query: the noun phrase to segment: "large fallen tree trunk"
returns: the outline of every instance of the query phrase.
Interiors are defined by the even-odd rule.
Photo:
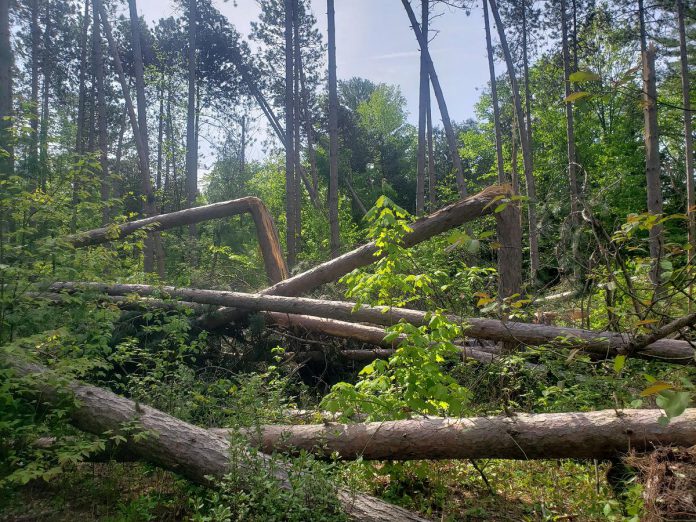
[[[560,459],[564,458],[607,459],[623,455],[631,450],[646,451],[662,445],[688,447],[696,445],[696,409],[688,409],[664,427],[657,422],[663,414],[661,410],[605,410],[601,411],[545,414],[518,414],[506,416],[453,419],[434,418],[350,424],[323,423],[315,425],[265,426],[255,435],[250,432],[251,442],[268,454],[274,451],[293,452],[304,450],[327,457],[335,453],[342,459],[389,460],[436,459]],[[215,428],[214,433],[227,434],[229,430]]]
[[[410,309],[367,306],[349,302],[235,292],[141,285],[64,282],[51,285],[50,291],[76,291],[88,289],[116,296],[131,294],[146,296],[168,296],[172,298],[204,304],[232,307],[254,311],[265,311],[314,316],[353,322],[364,322],[388,326],[403,321],[419,326],[427,324],[430,313]],[[632,352],[634,337],[614,332],[598,332],[580,329],[479,318],[463,318],[449,315],[450,320],[464,325],[466,335],[473,338],[536,345],[555,344],[567,347],[576,347],[595,354],[609,356]],[[689,342],[670,339],[659,339],[635,351],[632,355],[644,358],[654,358],[680,364],[694,364],[694,349]]]
[[[492,203],[505,196],[511,195],[511,187],[507,185],[488,187],[479,193],[461,200],[417,221],[410,225],[412,230],[403,237],[403,246],[409,248],[430,238],[487,214],[493,213],[496,206]],[[377,261],[381,256],[377,254],[378,248],[374,242],[370,242],[336,258],[273,285],[259,293],[266,295],[277,295],[292,296],[306,293],[322,285],[336,280],[357,268],[369,265]],[[241,315],[237,309],[223,309],[214,314],[201,318],[202,328],[209,329],[221,327],[239,319]]]
[[[124,426],[136,424],[147,436],[136,437],[128,436],[125,444],[125,451],[149,462],[174,471],[197,483],[210,486],[230,471],[230,445],[225,437],[182,421],[160,411],[124,398],[104,389],[72,382],[66,387],[74,396],[79,406],[71,413],[71,421],[78,429],[99,435],[106,432],[121,433]],[[368,495],[338,490],[338,499],[345,510],[354,520],[373,521],[391,520],[398,521],[425,521],[422,517]],[[21,376],[31,376],[41,396],[42,404],[65,404],[65,389],[55,387],[56,380],[45,378],[50,372],[45,367],[0,354],[3,362]],[[292,488],[286,471],[276,463],[271,466],[269,462],[266,468],[283,487]],[[249,458],[268,461],[268,456],[249,454]]]
[[[67,241],[77,248],[101,244],[117,240],[143,229],[150,231],[160,231],[215,219],[250,213],[254,221],[267,275],[271,284],[284,280],[288,277],[288,270],[279,243],[277,230],[270,214],[261,200],[255,197],[245,197],[240,199],[216,203],[208,205],[150,217],[143,219],[118,225],[111,225],[101,228],[83,232],[67,237]]]

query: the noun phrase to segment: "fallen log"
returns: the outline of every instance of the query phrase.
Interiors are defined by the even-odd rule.
[[[96,245],[118,240],[145,228],[149,231],[160,231],[219,218],[229,217],[245,213],[250,213],[254,221],[267,275],[271,284],[284,280],[288,277],[288,270],[280,247],[277,230],[270,214],[261,200],[255,197],[245,197],[240,199],[221,202],[165,214],[158,215],[139,220],[118,225],[110,225],[101,228],[83,232],[67,237],[67,241],[77,248]]]
[[[159,466],[176,472],[196,483],[212,486],[230,470],[230,444],[225,437],[185,422],[153,408],[132,401],[100,388],[73,382],[67,384],[65,388],[55,388],[55,380],[46,378],[51,371],[41,365],[17,359],[0,352],[1,362],[11,368],[20,376],[30,376],[41,397],[42,404],[58,405],[65,404],[65,392],[70,390],[79,404],[71,415],[71,421],[78,429],[99,435],[108,431],[113,434],[123,432],[123,426],[136,424],[146,436],[134,437],[129,435],[124,443],[124,451]],[[425,519],[408,511],[370,496],[341,489],[337,492],[339,501],[346,512],[355,520],[376,522],[381,520],[408,521],[424,521]],[[285,488],[292,488],[287,472],[276,463],[271,466],[266,455],[249,453],[249,459],[261,459],[266,469]]]
[[[479,193],[463,199],[417,221],[410,225],[412,230],[403,237],[403,246],[409,248],[446,231],[493,212],[496,206],[492,204],[497,198],[511,194],[511,187],[507,185],[496,185],[488,188]],[[376,262],[381,256],[377,254],[378,248],[374,242],[370,242],[338,257],[317,266],[309,270],[279,282],[259,293],[266,295],[278,295],[289,296],[300,295],[315,289],[324,284],[337,280],[353,270]],[[203,328],[210,330],[224,326],[239,319],[243,314],[236,310],[223,308],[216,313],[198,319]]]
[[[235,292],[141,285],[61,282],[53,284],[49,289],[54,292],[87,289],[113,295],[138,294],[144,296],[162,295],[186,301],[257,311],[266,311],[322,317],[352,322],[364,322],[388,326],[404,321],[419,326],[428,323],[429,313],[410,309],[367,306],[349,302]],[[473,338],[533,345],[557,344],[566,347],[578,348],[597,355],[612,356],[619,354],[629,354],[634,349],[631,336],[614,332],[598,332],[580,329],[479,318],[467,318],[448,316],[451,321],[464,325],[466,335]],[[694,364],[694,349],[689,342],[670,339],[660,339],[639,348],[632,355],[643,358],[656,359],[679,364]]]
[[[256,435],[250,434],[251,443],[268,453],[278,451],[291,453],[304,450],[326,457],[336,453],[342,459],[349,460],[361,457],[366,460],[473,459],[491,458],[502,459],[608,459],[627,454],[631,449],[639,452],[652,450],[657,446],[673,446],[688,447],[696,445],[696,408],[692,408],[662,427],[657,421],[663,414],[661,410],[605,410],[601,411],[545,414],[519,414],[504,416],[452,419],[434,418],[350,424],[327,423],[312,425],[278,426],[265,426]],[[222,435],[230,434],[230,429],[213,429],[214,433]]]

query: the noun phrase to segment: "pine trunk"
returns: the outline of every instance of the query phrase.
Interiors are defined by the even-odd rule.
[[[186,208],[194,208],[197,194],[197,161],[198,153],[196,145],[196,56],[196,39],[197,7],[196,0],[189,0],[188,5],[189,16],[188,31],[188,51],[187,55],[188,75],[187,129],[186,140]],[[196,227],[192,224],[189,228],[190,237],[196,237]]]
[[[427,98],[429,95],[430,84],[428,72],[427,62],[425,58],[425,50],[421,49],[420,58],[419,112],[418,131],[417,168],[416,201],[416,215],[420,216],[424,213],[425,207],[426,152],[427,145],[426,140]],[[428,42],[429,34],[429,0],[421,0],[421,30],[425,41]]]
[[[102,47],[102,40],[99,22],[98,6],[93,2],[92,8],[93,16],[93,28],[94,64],[96,84],[97,106],[97,118],[98,136],[99,158],[101,170],[101,176],[100,193],[102,206],[102,226],[109,222],[109,211],[108,202],[110,195],[110,183],[108,157],[108,142],[107,111],[105,89],[104,61]]]
[[[13,97],[13,85],[12,70],[14,61],[11,43],[11,35],[9,15],[10,7],[10,0],[0,0],[0,148],[8,154],[0,153],[0,179],[6,179],[14,174],[14,151],[12,135]]]
[[[291,270],[295,265],[297,253],[296,242],[295,175],[294,130],[294,101],[293,90],[294,82],[293,37],[293,8],[294,0],[284,0],[285,14],[285,26],[284,30],[285,44],[285,149],[286,199],[286,232],[287,264]]]
[[[328,32],[328,66],[329,110],[329,157],[330,163],[328,199],[330,232],[330,249],[332,258],[336,258],[340,253],[339,201],[338,130],[338,105],[336,51],[335,18],[334,0],[327,0]]]

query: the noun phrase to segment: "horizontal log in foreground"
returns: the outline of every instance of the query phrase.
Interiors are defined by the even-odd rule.
[[[128,435],[124,451],[146,461],[178,473],[194,482],[213,487],[230,469],[230,444],[225,437],[185,422],[153,408],[132,401],[100,388],[72,382],[67,385],[67,390],[71,391],[78,403],[78,407],[71,413],[71,423],[81,430],[99,435],[109,431],[113,434],[120,433],[125,425],[137,424],[147,436],[135,438]],[[375,522],[384,520],[399,521],[426,521],[422,517],[371,496],[340,489],[337,493],[339,501],[346,512],[353,520]],[[0,363],[11,368],[20,376],[32,377],[44,405],[65,405],[65,389],[58,389],[52,384],[57,380],[46,378],[50,371],[45,367],[9,356],[0,351]],[[292,488],[287,472],[277,463],[271,465],[266,455],[249,453],[248,459],[262,459],[262,466],[278,480],[282,487]]]
[[[53,284],[49,290],[55,292],[86,289],[115,296],[133,294],[144,296],[163,296],[184,301],[237,308],[253,311],[264,311],[321,317],[351,322],[364,322],[387,326],[403,321],[419,326],[428,323],[429,313],[411,309],[378,307],[363,305],[356,307],[355,303],[305,298],[223,291],[140,285],[62,282]],[[465,333],[468,337],[533,345],[555,344],[560,346],[578,348],[597,355],[610,356],[627,353],[631,348],[633,337],[615,332],[597,332],[579,329],[479,318],[463,318],[449,315],[450,320],[465,325]],[[660,339],[631,354],[637,357],[660,360],[680,364],[694,364],[694,349],[687,341]]]
[[[391,460],[477,459],[486,458],[527,460],[532,459],[608,459],[627,454],[630,450],[649,451],[658,446],[675,446],[690,447],[696,444],[696,408],[689,409],[663,427],[657,421],[663,414],[661,410],[607,410],[591,412],[540,414],[453,419],[433,418],[350,424],[325,423],[316,425],[264,426],[256,432],[250,432],[251,443],[268,453],[275,451],[292,453],[305,450],[324,457],[337,453],[341,459]],[[226,429],[212,429],[215,434],[226,435],[231,431]]]
[[[403,246],[409,248],[435,236],[493,212],[496,206],[494,202],[502,197],[511,195],[511,187],[507,185],[495,185],[443,208],[410,224],[411,231],[403,237]],[[381,256],[377,254],[378,248],[374,242],[370,242],[336,258],[319,265],[309,270],[279,282],[259,292],[264,295],[279,295],[290,296],[301,295],[315,289],[324,284],[336,281],[356,268],[367,266],[377,261]],[[200,318],[199,322],[204,329],[220,328],[240,319],[243,315],[239,310],[223,309],[214,314]]]
[[[246,213],[250,213],[255,223],[257,235],[267,275],[272,285],[287,278],[289,274],[280,246],[276,227],[269,212],[261,200],[255,197],[245,197],[239,199],[221,202],[165,214],[158,215],[127,223],[110,225],[105,227],[75,234],[65,239],[75,247],[79,248],[101,244],[121,239],[142,229],[150,231],[160,231],[220,218],[229,217]]]

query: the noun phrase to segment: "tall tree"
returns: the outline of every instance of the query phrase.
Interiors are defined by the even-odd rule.
[[[294,98],[293,94],[294,82],[293,30],[293,8],[294,0],[284,0],[285,11],[284,15],[285,25],[284,37],[285,41],[285,159],[286,181],[286,231],[287,263],[289,268],[293,268],[296,263],[297,250],[296,243],[295,175],[294,128]]]
[[[531,153],[531,145],[524,125],[525,119],[520,97],[520,93],[514,66],[511,54],[498,8],[496,0],[489,0],[492,13],[497,27],[500,43],[506,63],[512,93],[514,109],[518,125],[520,141],[522,150],[524,170],[527,191],[528,205],[529,238],[530,254],[530,267],[532,280],[536,281],[540,265],[537,224],[536,205],[536,185],[534,177]]]
[[[198,154],[196,136],[196,91],[197,87],[196,76],[196,36],[197,14],[197,0],[188,0],[188,51],[187,55],[188,77],[187,129],[186,134],[186,182],[187,208],[194,207],[197,195],[197,160]],[[195,225],[191,224],[189,228],[189,233],[192,237],[196,235]]]
[[[337,80],[336,48],[335,17],[334,0],[327,0],[328,34],[328,79],[329,101],[329,177],[328,200],[330,232],[330,249],[332,257],[337,257],[340,252],[340,237],[338,203],[339,176],[338,157],[338,103]]]
[[[507,178],[504,171],[504,165],[502,135],[498,100],[497,85],[497,80],[495,71],[493,45],[492,44],[487,0],[483,0],[483,8],[485,33],[491,90],[491,99],[493,108],[497,166],[497,172],[498,182],[502,184],[506,182]]]
[[[0,0],[0,177],[10,177],[14,171],[14,152],[12,132],[12,121],[13,109],[12,105],[13,85],[12,71],[13,63],[13,55],[10,36],[11,35],[9,14],[10,10],[10,0]]]
[[[577,180],[577,166],[575,140],[573,104],[568,101],[565,102],[566,121],[567,153],[569,182],[570,192],[571,224],[575,226],[579,223],[580,218],[579,211],[579,192]],[[562,48],[564,79],[565,93],[566,100],[571,95],[570,74],[570,56],[568,42],[568,24],[566,6],[566,0],[561,0],[560,3],[562,35]]]
[[[680,65],[685,144],[685,173],[687,192],[688,235],[691,248],[689,255],[690,261],[696,254],[696,195],[694,191],[694,162],[693,139],[692,120],[690,94],[690,83],[685,21],[685,0],[677,0],[679,41],[680,45]]]
[[[418,133],[417,172],[416,199],[416,215],[423,215],[425,204],[426,153],[427,144],[426,143],[427,109],[430,93],[430,84],[427,63],[425,56],[425,51],[421,48],[420,58],[419,112]],[[421,31],[427,45],[429,34],[429,0],[421,0]]]
[[[644,117],[644,132],[646,160],[645,165],[647,188],[647,211],[656,216],[662,215],[663,205],[660,176],[659,135],[657,112],[657,91],[655,69],[655,58],[656,50],[652,43],[648,46],[647,42],[644,5],[643,0],[638,0],[639,14],[640,44],[641,49],[643,88],[642,101]],[[651,280],[657,290],[661,284],[661,273],[660,262],[663,252],[663,228],[661,224],[656,224],[649,230],[649,239],[650,255],[652,259]]]
[[[39,114],[39,79],[40,69],[41,39],[41,32],[39,24],[39,0],[31,0],[29,4],[30,16],[31,64],[30,91],[30,103],[31,107],[30,128],[28,159],[28,175],[32,185],[36,187],[36,183],[38,176],[38,136]]]
[[[108,147],[107,108],[106,103],[104,73],[104,62],[102,46],[102,38],[100,29],[98,7],[94,1],[92,2],[93,22],[93,65],[96,83],[95,87],[97,96],[97,116],[98,138],[99,156],[101,171],[101,189],[100,193],[102,202],[104,205],[102,211],[102,224],[106,224],[109,220],[109,210],[106,203],[109,198],[109,182]]]
[[[450,153],[455,169],[455,173],[460,196],[465,196],[467,193],[462,163],[459,154],[459,149],[456,136],[454,132],[442,89],[431,57],[428,48],[426,39],[417,20],[409,0],[402,0],[402,3],[407,13],[413,30],[421,48],[421,52],[426,61],[429,75],[440,111]]]

